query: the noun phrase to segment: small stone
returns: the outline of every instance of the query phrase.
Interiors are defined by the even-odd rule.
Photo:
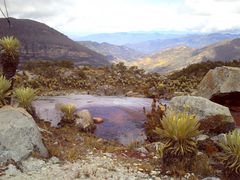
[[[204,134],[202,134],[197,137],[197,141],[203,141],[209,138],[210,137]]]
[[[49,162],[53,163],[51,164],[56,164],[60,162],[60,161],[57,157],[53,156],[53,157],[49,159]]]
[[[216,136],[211,137],[211,140],[215,142],[216,143],[217,143],[225,138],[225,134],[222,133]]]
[[[103,123],[104,121],[104,119],[100,117],[93,117],[93,120],[95,124]]]
[[[222,180],[220,178],[216,177],[207,177],[203,179],[201,180]]]
[[[6,175],[14,176],[20,173],[21,173],[14,165],[10,164],[7,166],[7,170],[5,171]]]
[[[148,154],[149,153],[147,149],[144,147],[139,147],[141,148],[137,148],[136,151],[137,151],[144,154]]]

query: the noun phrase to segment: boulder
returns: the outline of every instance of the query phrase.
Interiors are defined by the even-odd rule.
[[[239,84],[240,76],[240,68],[235,67],[231,67],[223,66],[222,67],[218,67],[208,72],[200,83],[198,87],[198,91],[196,95],[204,97],[208,99],[210,99],[214,96],[224,93],[239,92],[240,94],[240,82]]]
[[[169,103],[169,108],[170,110],[179,111],[183,111],[186,109],[191,114],[195,115],[200,122],[201,126],[199,127],[207,133],[225,133],[235,128],[235,123],[233,118],[228,108],[226,107],[213,102],[207,99],[202,97],[192,96],[177,96],[179,97],[174,97]]]
[[[1,123],[0,130],[0,163],[4,163],[9,160],[13,160],[17,162],[21,161],[27,158],[33,152],[37,152],[44,157],[48,156],[47,150],[43,144],[42,137],[40,133],[37,125],[31,115],[27,113],[24,109],[20,108],[15,108],[7,106],[0,109],[0,125]]]
[[[77,117],[75,120],[75,124],[79,129],[79,130],[87,132],[93,132],[95,130],[96,126],[94,123],[91,113],[86,109],[85,109],[83,110],[82,110],[76,113]]]
[[[208,72],[200,83],[196,95],[204,97],[216,103],[220,104],[229,108],[233,117],[234,117],[237,126],[240,126],[240,100],[239,102],[240,96],[240,82],[239,84],[240,76],[240,68],[234,67],[228,67],[224,66],[222,67],[218,67]]]

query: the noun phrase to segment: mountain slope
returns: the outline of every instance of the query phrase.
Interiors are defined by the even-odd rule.
[[[149,71],[158,72],[162,72],[166,73],[171,71],[180,69],[185,67],[188,65],[193,63],[192,60],[188,61],[192,55],[194,51],[194,49],[186,46],[177,46],[177,47],[165,49],[162,51],[153,55],[148,57],[142,58],[136,61],[130,62],[129,65],[135,65],[145,69]]]
[[[110,61],[113,60],[132,60],[137,59],[144,56],[143,54],[132,49],[124,46],[113,45],[108,43],[100,43],[89,41],[79,41],[78,43],[90,49],[106,56],[107,56]]]
[[[223,61],[225,62],[233,60],[240,60],[240,38],[237,39],[227,40],[199,49],[195,49],[188,47],[184,46],[180,46],[163,50],[151,56],[134,61],[129,64],[132,65],[136,65],[141,67],[149,71],[159,72],[164,73],[168,73],[173,71],[182,69],[190,64],[203,62],[208,61]]]
[[[227,61],[236,60],[240,59],[240,38],[236,38],[238,39],[228,40],[226,40],[209,46],[199,49],[193,52],[193,54],[191,58],[192,59],[200,62],[208,60],[213,61],[219,61],[219,60],[223,61]]]
[[[104,56],[89,49],[76,43],[63,34],[44,24],[39,22],[25,19],[18,19],[10,18],[11,25],[10,29],[6,20],[0,17],[0,37],[5,36],[15,36],[20,40],[21,44],[21,60],[26,60],[30,59],[34,60],[36,59],[51,60],[72,60],[76,61],[80,64],[88,64],[97,65],[108,64],[108,62]]]
[[[184,37],[165,39],[160,39],[152,40],[134,44],[127,44],[126,46],[128,47],[144,53],[149,54],[156,53],[163,49],[175,47],[181,45],[188,46],[194,48],[203,48],[201,47],[207,46],[211,44],[216,43],[223,40],[232,39],[240,37],[240,34],[220,33],[214,33],[210,34],[201,34],[191,35],[187,35]]]

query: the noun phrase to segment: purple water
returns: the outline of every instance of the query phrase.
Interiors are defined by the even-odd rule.
[[[125,145],[137,141],[144,141],[146,138],[144,131],[143,125],[145,120],[145,116],[143,112],[143,106],[150,110],[152,100],[147,98],[117,97],[101,96],[81,95],[72,95],[68,96],[42,97],[33,102],[37,114],[40,118],[50,122],[54,126],[56,126],[60,120],[62,115],[56,107],[56,104],[61,103],[72,103],[76,105],[79,110],[84,109],[88,109],[94,117],[100,117],[104,118],[104,122],[100,124],[97,124],[96,135],[97,136],[105,139],[117,141]]]

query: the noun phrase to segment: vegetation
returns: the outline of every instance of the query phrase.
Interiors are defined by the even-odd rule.
[[[164,140],[163,157],[163,165],[170,169],[174,166],[179,168],[179,169],[183,168],[183,170],[190,170],[193,160],[196,155],[197,147],[197,142],[193,139],[201,133],[198,129],[200,125],[198,121],[193,114],[192,116],[186,112],[180,112],[168,111],[161,121],[161,128],[157,128],[156,131]]]
[[[64,114],[64,118],[63,119],[69,122],[72,122],[74,119],[74,114],[76,110],[76,106],[74,104],[70,104],[71,103],[67,104],[62,104],[60,108],[61,112],[65,113]]]
[[[14,93],[14,95],[16,98],[19,104],[19,106],[24,108],[28,110],[30,109],[31,105],[31,104],[33,100],[36,95],[36,90],[33,89],[28,87],[27,88],[21,87],[22,88],[17,88]]]
[[[184,92],[189,93],[194,91],[197,87],[200,82],[209,70],[213,69],[217,67],[225,66],[240,67],[240,60],[233,60],[235,61],[230,61],[226,62],[222,61],[209,61],[193,64],[179,71],[175,72],[168,76],[169,79],[167,84],[166,85],[171,91],[180,92]]]
[[[224,153],[223,158],[223,163],[225,168],[225,172],[227,177],[232,177],[233,179],[240,176],[240,133],[237,129],[225,135],[225,137],[221,142],[221,144],[220,144],[223,149]]]
[[[3,70],[3,74],[7,79],[11,79],[15,74],[19,63],[19,50],[20,44],[18,40],[18,39],[15,38],[11,36],[12,37],[4,37],[1,39],[0,40],[0,48],[1,52],[0,54],[1,58],[1,62]]]
[[[147,136],[147,140],[151,142],[155,142],[160,140],[159,137],[155,131],[155,128],[159,128],[161,127],[161,123],[160,121],[163,117],[165,113],[166,107],[167,106],[160,103],[158,103],[156,99],[153,99],[151,112],[146,112],[144,108],[145,117],[146,115],[146,120],[144,124],[146,136]]]
[[[1,106],[6,104],[6,98],[8,95],[9,90],[11,86],[11,85],[10,81],[5,78],[4,76],[0,76],[0,108]]]

